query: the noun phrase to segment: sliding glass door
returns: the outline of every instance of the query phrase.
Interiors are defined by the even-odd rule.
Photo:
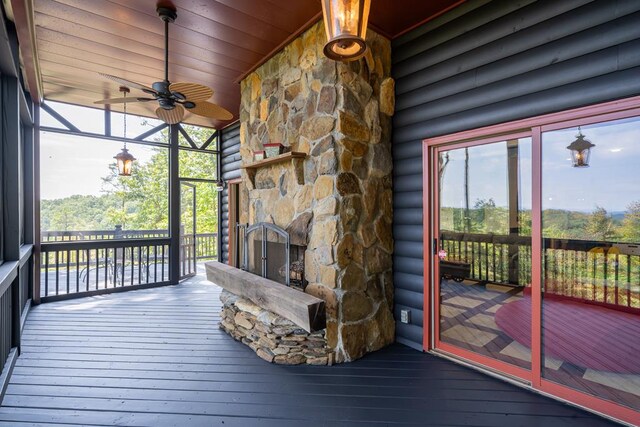
[[[519,303],[514,311],[514,304],[528,300],[531,277],[531,138],[523,134],[495,140],[482,140],[439,148],[436,154],[438,160],[436,244],[437,248],[437,340],[438,348],[484,364],[524,379],[528,379],[531,362],[531,336],[530,307]]]
[[[640,118],[629,118],[620,120],[560,128],[542,132],[542,255],[543,289],[541,326],[543,362],[542,376],[551,382],[640,411],[640,168]],[[567,149],[567,141],[588,140],[594,145],[586,164],[574,166],[574,160]]]
[[[425,240],[431,247],[425,255],[425,310],[431,325],[425,337],[425,348],[449,355],[518,380],[534,388],[631,423],[640,419],[640,98],[524,120],[425,141]]]

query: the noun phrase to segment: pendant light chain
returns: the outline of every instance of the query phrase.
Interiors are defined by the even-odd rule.
[[[127,104],[128,103],[124,102],[124,147],[126,150],[127,140]],[[126,98],[127,94],[126,92],[123,92],[123,98]]]

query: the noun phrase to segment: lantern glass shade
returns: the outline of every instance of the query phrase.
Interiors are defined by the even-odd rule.
[[[117,163],[118,172],[120,176],[131,176],[133,162],[137,159],[131,154],[130,154],[127,148],[123,148],[121,152],[114,156],[114,160],[115,158]]]
[[[359,59],[365,53],[366,47],[365,41],[370,5],[370,0],[322,0],[323,14],[328,41],[324,48],[324,54],[330,59],[342,61],[351,61]]]
[[[576,138],[567,148],[571,151],[571,155],[573,167],[589,167],[589,163],[591,148],[596,146],[584,137],[580,131]]]

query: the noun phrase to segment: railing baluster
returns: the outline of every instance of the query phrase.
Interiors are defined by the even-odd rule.
[[[44,279],[45,285],[45,295],[43,296],[48,296],[49,292],[49,263],[49,259],[50,253],[46,251],[43,252],[45,263]]]
[[[70,292],[70,251],[66,251],[66,293],[69,294]]]
[[[496,272],[497,268],[496,263],[496,252],[495,248],[496,244],[494,243],[492,243],[492,252],[493,270],[493,278],[495,282],[496,280]]]
[[[130,286],[133,286],[134,284],[134,268],[135,264],[134,259],[134,247],[131,247],[130,250],[131,270],[130,273],[131,274],[130,281]]]
[[[126,248],[122,248],[122,256],[121,275],[121,286],[124,287],[125,279],[125,270],[126,266],[125,262],[126,258]]]
[[[56,271],[55,276],[55,283],[56,295],[58,295],[59,291],[59,252],[55,250],[55,267]]]
[[[165,245],[162,245],[161,248],[162,267],[161,270],[161,279],[163,283],[165,279],[165,261],[164,263],[165,257]]]
[[[604,271],[603,275],[604,281],[604,300],[605,304],[608,300],[608,261],[606,253],[603,255],[604,261]]]
[[[76,255],[76,292],[79,292],[79,285],[80,279],[79,275],[80,271],[80,259],[79,250],[77,250],[75,251]]]
[[[146,283],[149,283],[150,267],[149,263],[150,259],[149,250],[150,252],[150,246],[146,246]]]
[[[141,284],[142,272],[142,246],[138,246],[138,284]]]
[[[96,249],[95,252],[95,261],[96,269],[95,267],[96,277],[95,286],[95,290],[99,289],[99,249]]]
[[[157,282],[157,246],[153,245],[154,251],[154,282]],[[164,263],[164,260],[163,261]]]
[[[614,264],[614,277],[615,295],[614,300],[615,298],[615,305],[619,305],[619,255],[615,253]]]
[[[105,287],[103,288],[107,289],[108,285],[108,281],[109,269],[108,265],[109,261],[109,256],[108,258],[109,253],[108,248],[104,248],[104,269]]]
[[[631,272],[631,259],[630,255],[626,254],[627,272],[626,288],[627,300],[627,306],[631,308],[631,287],[632,283]]]

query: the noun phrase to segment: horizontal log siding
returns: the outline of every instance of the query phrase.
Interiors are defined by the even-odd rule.
[[[221,145],[221,166],[222,177],[225,181],[240,178],[241,174],[240,167],[240,157],[239,148],[240,150],[239,123],[226,128],[222,130]],[[229,235],[228,231],[229,223],[229,194],[227,185],[221,195],[221,235],[222,243],[221,262],[228,263],[229,255],[228,251],[229,247]]]
[[[421,141],[426,138],[627,97],[640,94],[640,9],[640,2],[634,0],[596,1],[577,0],[555,1],[497,1],[475,0],[464,4],[395,40],[393,44],[393,74],[396,81],[396,109],[393,134],[394,175],[394,236],[396,244],[394,259],[394,277],[397,319],[401,309],[412,309],[412,324],[397,324],[397,340],[418,349],[422,348],[423,303],[422,184]]]

